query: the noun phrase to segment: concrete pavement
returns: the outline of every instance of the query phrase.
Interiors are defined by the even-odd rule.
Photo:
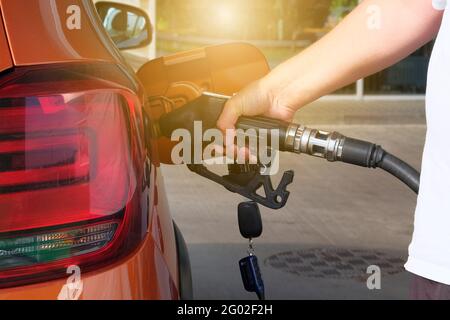
[[[255,241],[257,254],[260,258],[267,289],[267,297],[273,299],[404,299],[408,298],[409,276],[401,267],[406,258],[413,227],[413,214],[416,202],[415,197],[407,188],[383,172],[354,167],[343,164],[332,164],[311,157],[282,154],[281,159],[282,170],[293,169],[296,173],[295,182],[290,186],[291,196],[290,201],[284,209],[277,211],[262,209],[265,230],[263,236]],[[196,299],[253,299],[254,295],[246,293],[242,287],[237,261],[246,255],[246,241],[240,237],[237,224],[237,204],[243,199],[219,186],[191,173],[184,166],[174,167],[164,166],[163,170],[171,209],[188,243],[191,256]],[[337,130],[347,135],[376,142],[419,169],[426,130],[424,119],[423,102],[392,102],[387,104],[380,102],[334,102],[322,101],[304,109],[296,117],[298,121],[327,130]],[[341,270],[349,270],[357,266],[351,261],[361,261],[364,270],[374,259],[384,260],[376,263],[386,266],[382,278],[382,289],[373,291],[367,290],[366,281],[368,275],[351,271],[350,275]],[[317,260],[330,260],[326,267],[331,269],[318,276],[320,261],[308,262],[312,255]],[[359,259],[342,260],[338,257],[343,251]]]

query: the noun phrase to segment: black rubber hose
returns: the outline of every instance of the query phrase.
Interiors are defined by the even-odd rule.
[[[386,152],[385,153],[382,159],[377,165],[380,168],[396,177],[407,185],[411,189],[417,194],[418,194],[420,186],[420,173],[415,169],[403,161],[392,155]]]
[[[368,168],[380,168],[394,176],[404,183],[417,194],[419,192],[420,184],[420,173],[415,169],[405,162],[385,151],[381,146],[365,141],[349,138],[345,138],[342,151],[341,161],[350,164]]]

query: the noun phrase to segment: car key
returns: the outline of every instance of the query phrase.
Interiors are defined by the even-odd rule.
[[[242,236],[246,239],[253,239],[258,238],[262,235],[263,229],[263,225],[260,210],[258,204],[255,202],[244,202],[239,204],[238,209],[238,219],[240,232]]]
[[[258,258],[255,256],[254,252],[253,239],[260,237],[263,231],[263,227],[261,215],[257,202],[244,202],[238,205],[238,217],[240,233],[245,238],[249,240],[248,256],[239,261],[239,265],[244,287],[249,292],[255,292],[260,300],[265,300],[265,288],[258,262]]]
[[[250,255],[247,257],[242,259],[239,263],[242,279],[244,284],[244,288],[249,292],[255,292],[260,300],[265,300],[265,289],[264,284],[260,270],[258,262],[258,258],[254,255]]]

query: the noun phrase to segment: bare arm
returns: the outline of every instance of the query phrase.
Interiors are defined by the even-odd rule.
[[[246,88],[228,103],[218,123],[220,129],[232,128],[241,115],[255,115],[264,114],[270,117],[286,120],[291,120],[298,109],[307,104],[350,83],[386,68],[402,59],[435,37],[439,29],[443,13],[434,9],[431,0],[365,0],[330,33],[306,50],[277,67],[269,75]]]

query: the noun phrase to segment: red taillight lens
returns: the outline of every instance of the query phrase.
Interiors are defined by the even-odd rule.
[[[129,89],[114,82],[105,81],[85,66],[81,70],[75,67],[56,68],[22,71],[16,73],[0,86],[0,284],[14,276],[21,276],[37,271],[36,266],[41,266],[42,271],[47,271],[57,264],[60,268],[66,259],[72,259],[70,263],[99,262],[108,256],[104,248],[124,247],[123,238],[140,238],[124,234],[140,228],[136,223],[141,223],[136,197],[138,181],[140,177],[138,143],[135,139],[139,132],[136,110],[137,98]],[[118,76],[113,66],[104,67],[101,73],[102,78],[110,72],[111,79]],[[97,252],[102,252],[102,256],[92,256]]]

